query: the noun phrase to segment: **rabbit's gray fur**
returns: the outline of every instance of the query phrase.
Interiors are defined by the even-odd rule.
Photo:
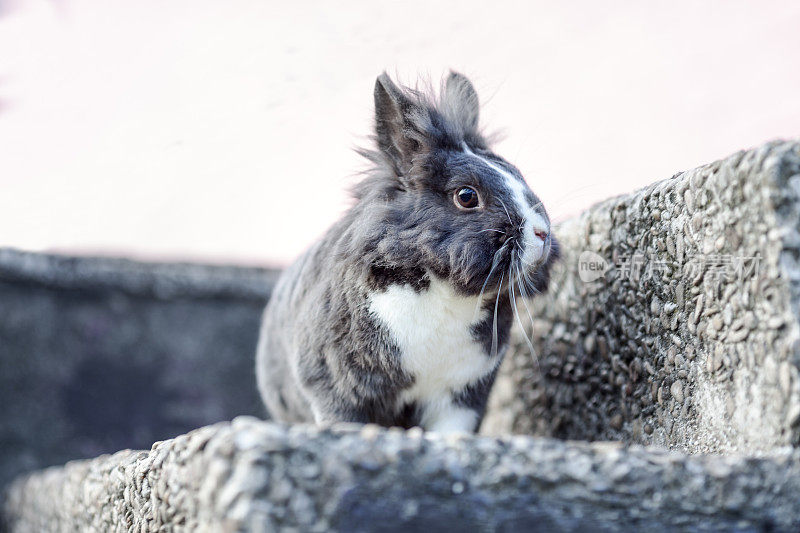
[[[437,96],[396,85],[384,72],[375,84],[375,150],[361,150],[373,168],[354,191],[355,204],[327,233],[284,272],[265,311],[257,355],[257,375],[260,392],[271,415],[281,421],[326,423],[348,421],[440,430],[475,431],[479,425],[494,378],[506,348],[514,310],[513,299],[543,291],[547,287],[550,263],[559,255],[546,212],[515,167],[491,152],[478,126],[479,106],[477,94],[466,76],[451,72]],[[478,190],[483,204],[477,210],[462,210],[455,204],[453,194],[465,185]],[[542,242],[531,233],[534,223],[548,236]]]

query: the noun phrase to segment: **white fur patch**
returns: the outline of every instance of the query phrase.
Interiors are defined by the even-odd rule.
[[[523,237],[524,243],[522,260],[523,264],[532,265],[542,257],[544,249],[544,241],[535,235],[536,231],[549,232],[549,225],[544,219],[528,202],[525,197],[526,187],[520,180],[495,163],[472,152],[466,144],[464,144],[464,152],[478,159],[504,177],[507,185],[515,200],[516,207],[523,219]]]
[[[425,429],[442,433],[473,433],[477,428],[478,414],[473,410],[457,406],[448,400],[429,403],[422,412],[421,424]]]
[[[474,431],[477,418],[470,419],[463,411],[470,411],[452,405],[451,393],[460,390],[491,372],[496,366],[498,358],[490,358],[472,336],[471,326],[486,316],[483,309],[476,317],[477,297],[466,297],[456,294],[447,282],[429,274],[431,280],[429,289],[418,293],[409,285],[391,285],[384,291],[369,295],[369,309],[388,329],[401,352],[402,368],[416,379],[414,385],[403,393],[401,403],[417,403],[422,408],[422,426],[427,429],[452,427],[452,430]],[[457,429],[472,425],[469,429]]]

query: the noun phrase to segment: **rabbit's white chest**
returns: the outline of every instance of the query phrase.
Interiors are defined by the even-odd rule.
[[[446,282],[432,276],[429,290],[418,292],[408,285],[390,285],[386,291],[373,293],[370,297],[370,311],[388,329],[401,352],[403,369],[415,378],[414,385],[403,394],[402,402],[417,402],[423,404],[449,401],[451,394],[460,390],[490,373],[496,365],[498,358],[491,358],[475,339],[472,330],[474,324],[485,317],[486,311],[478,309],[478,298],[466,297],[456,294]]]

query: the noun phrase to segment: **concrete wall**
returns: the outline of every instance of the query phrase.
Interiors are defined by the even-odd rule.
[[[800,285],[800,142],[775,142],[672,177],[631,194],[602,202],[557,229],[564,251],[550,295],[532,303],[533,327],[528,329],[535,355],[518,333],[515,349],[503,365],[483,430],[489,433],[526,433],[587,440],[610,440],[663,445],[693,453],[705,451],[761,451],[798,442],[800,415],[800,330],[798,326]],[[588,282],[589,259],[609,266],[604,276]]]
[[[245,414],[264,415],[256,389],[252,369],[260,315],[274,278],[274,272],[251,269],[148,264],[112,259],[73,258],[24,253],[0,248],[0,466],[0,488],[18,473],[127,448],[149,448],[153,441],[170,438],[201,426]]]
[[[516,531],[796,531],[800,524],[800,451],[783,450],[762,458],[699,456],[607,443],[580,443],[530,437],[487,438],[483,437],[448,438],[415,430],[387,430],[374,426],[345,426],[323,431],[307,426],[294,427],[246,418],[201,429],[156,445],[148,452],[126,451],[45,471],[14,483],[6,507],[10,531],[75,530],[112,531],[341,531],[345,532]]]

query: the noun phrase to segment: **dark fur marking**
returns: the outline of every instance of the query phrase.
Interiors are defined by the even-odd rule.
[[[395,266],[389,266],[374,264],[370,266],[370,278],[371,286],[377,290],[384,291],[391,285],[410,285],[417,293],[428,289],[430,285],[430,279],[424,269],[420,268],[403,268]]]
[[[482,308],[488,312],[487,317],[476,324],[472,326],[472,335],[475,340],[481,344],[487,356],[491,355],[493,339],[495,301],[493,300],[486,303]],[[498,307],[497,320],[497,329],[498,333],[497,346],[498,354],[507,343],[513,321],[513,313],[510,300],[507,294],[501,294],[497,303]]]
[[[478,416],[478,420],[476,428],[479,427],[485,413],[488,397],[495,380],[499,368],[499,364],[490,374],[466,387],[453,395],[453,401],[456,405],[473,410]]]

